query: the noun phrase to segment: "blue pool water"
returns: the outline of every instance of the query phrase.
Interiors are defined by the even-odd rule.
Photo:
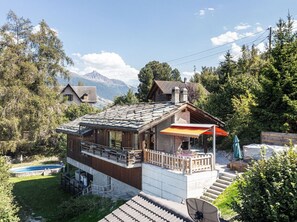
[[[61,168],[61,165],[55,164],[57,165],[45,165],[29,166],[25,167],[15,168],[10,169],[11,172],[14,173],[24,173],[31,172],[42,171],[48,169],[57,169]]]

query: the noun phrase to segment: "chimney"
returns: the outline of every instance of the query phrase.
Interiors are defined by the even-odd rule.
[[[180,95],[179,91],[180,93],[179,87],[174,87],[172,90],[172,96],[171,101],[174,105],[175,104],[179,103],[180,96],[179,93]]]
[[[180,99],[179,97],[180,102],[188,102],[188,90],[185,88],[183,88],[180,92]]]

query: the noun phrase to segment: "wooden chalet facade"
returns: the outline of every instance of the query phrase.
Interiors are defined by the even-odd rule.
[[[223,127],[225,123],[187,102],[187,94],[179,95],[179,89],[175,89],[172,101],[153,103],[143,103],[132,105],[114,106],[100,113],[81,117],[72,122],[63,125],[57,128],[57,132],[63,133],[67,134],[67,162],[92,176],[92,186],[97,186],[97,193],[108,191],[119,194],[123,193],[136,194],[149,184],[144,183],[144,174],[147,175],[147,171],[143,167],[147,164],[170,170],[176,170],[184,174],[190,174],[208,170],[212,171],[214,166],[212,154],[198,154],[191,158],[177,155],[181,146],[185,144],[189,145],[189,138],[184,135],[180,135],[172,136],[161,131],[175,124],[214,124],[214,126]],[[182,93],[186,93],[185,89]]]

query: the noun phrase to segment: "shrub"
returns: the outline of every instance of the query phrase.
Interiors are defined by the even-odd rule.
[[[11,184],[9,182],[9,173],[8,171],[9,167],[6,162],[6,160],[4,157],[0,156],[0,221],[3,222],[14,222],[19,221],[19,217],[18,219],[17,214],[18,209],[13,202],[13,197],[11,192],[12,188]]]
[[[256,162],[249,168],[247,172],[240,177],[238,181],[238,196],[232,203],[232,207],[238,214],[238,219],[241,221],[255,221],[259,222],[264,221],[297,221],[297,173],[297,152],[291,147],[288,151],[278,154],[273,155],[270,159],[263,159]]]

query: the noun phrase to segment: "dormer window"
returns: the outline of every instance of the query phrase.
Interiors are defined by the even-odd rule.
[[[88,94],[84,93],[86,94],[82,94],[84,95],[80,98],[83,100],[88,100]]]
[[[66,94],[65,93],[64,98],[66,98],[67,101],[73,101],[73,95],[71,94]]]

